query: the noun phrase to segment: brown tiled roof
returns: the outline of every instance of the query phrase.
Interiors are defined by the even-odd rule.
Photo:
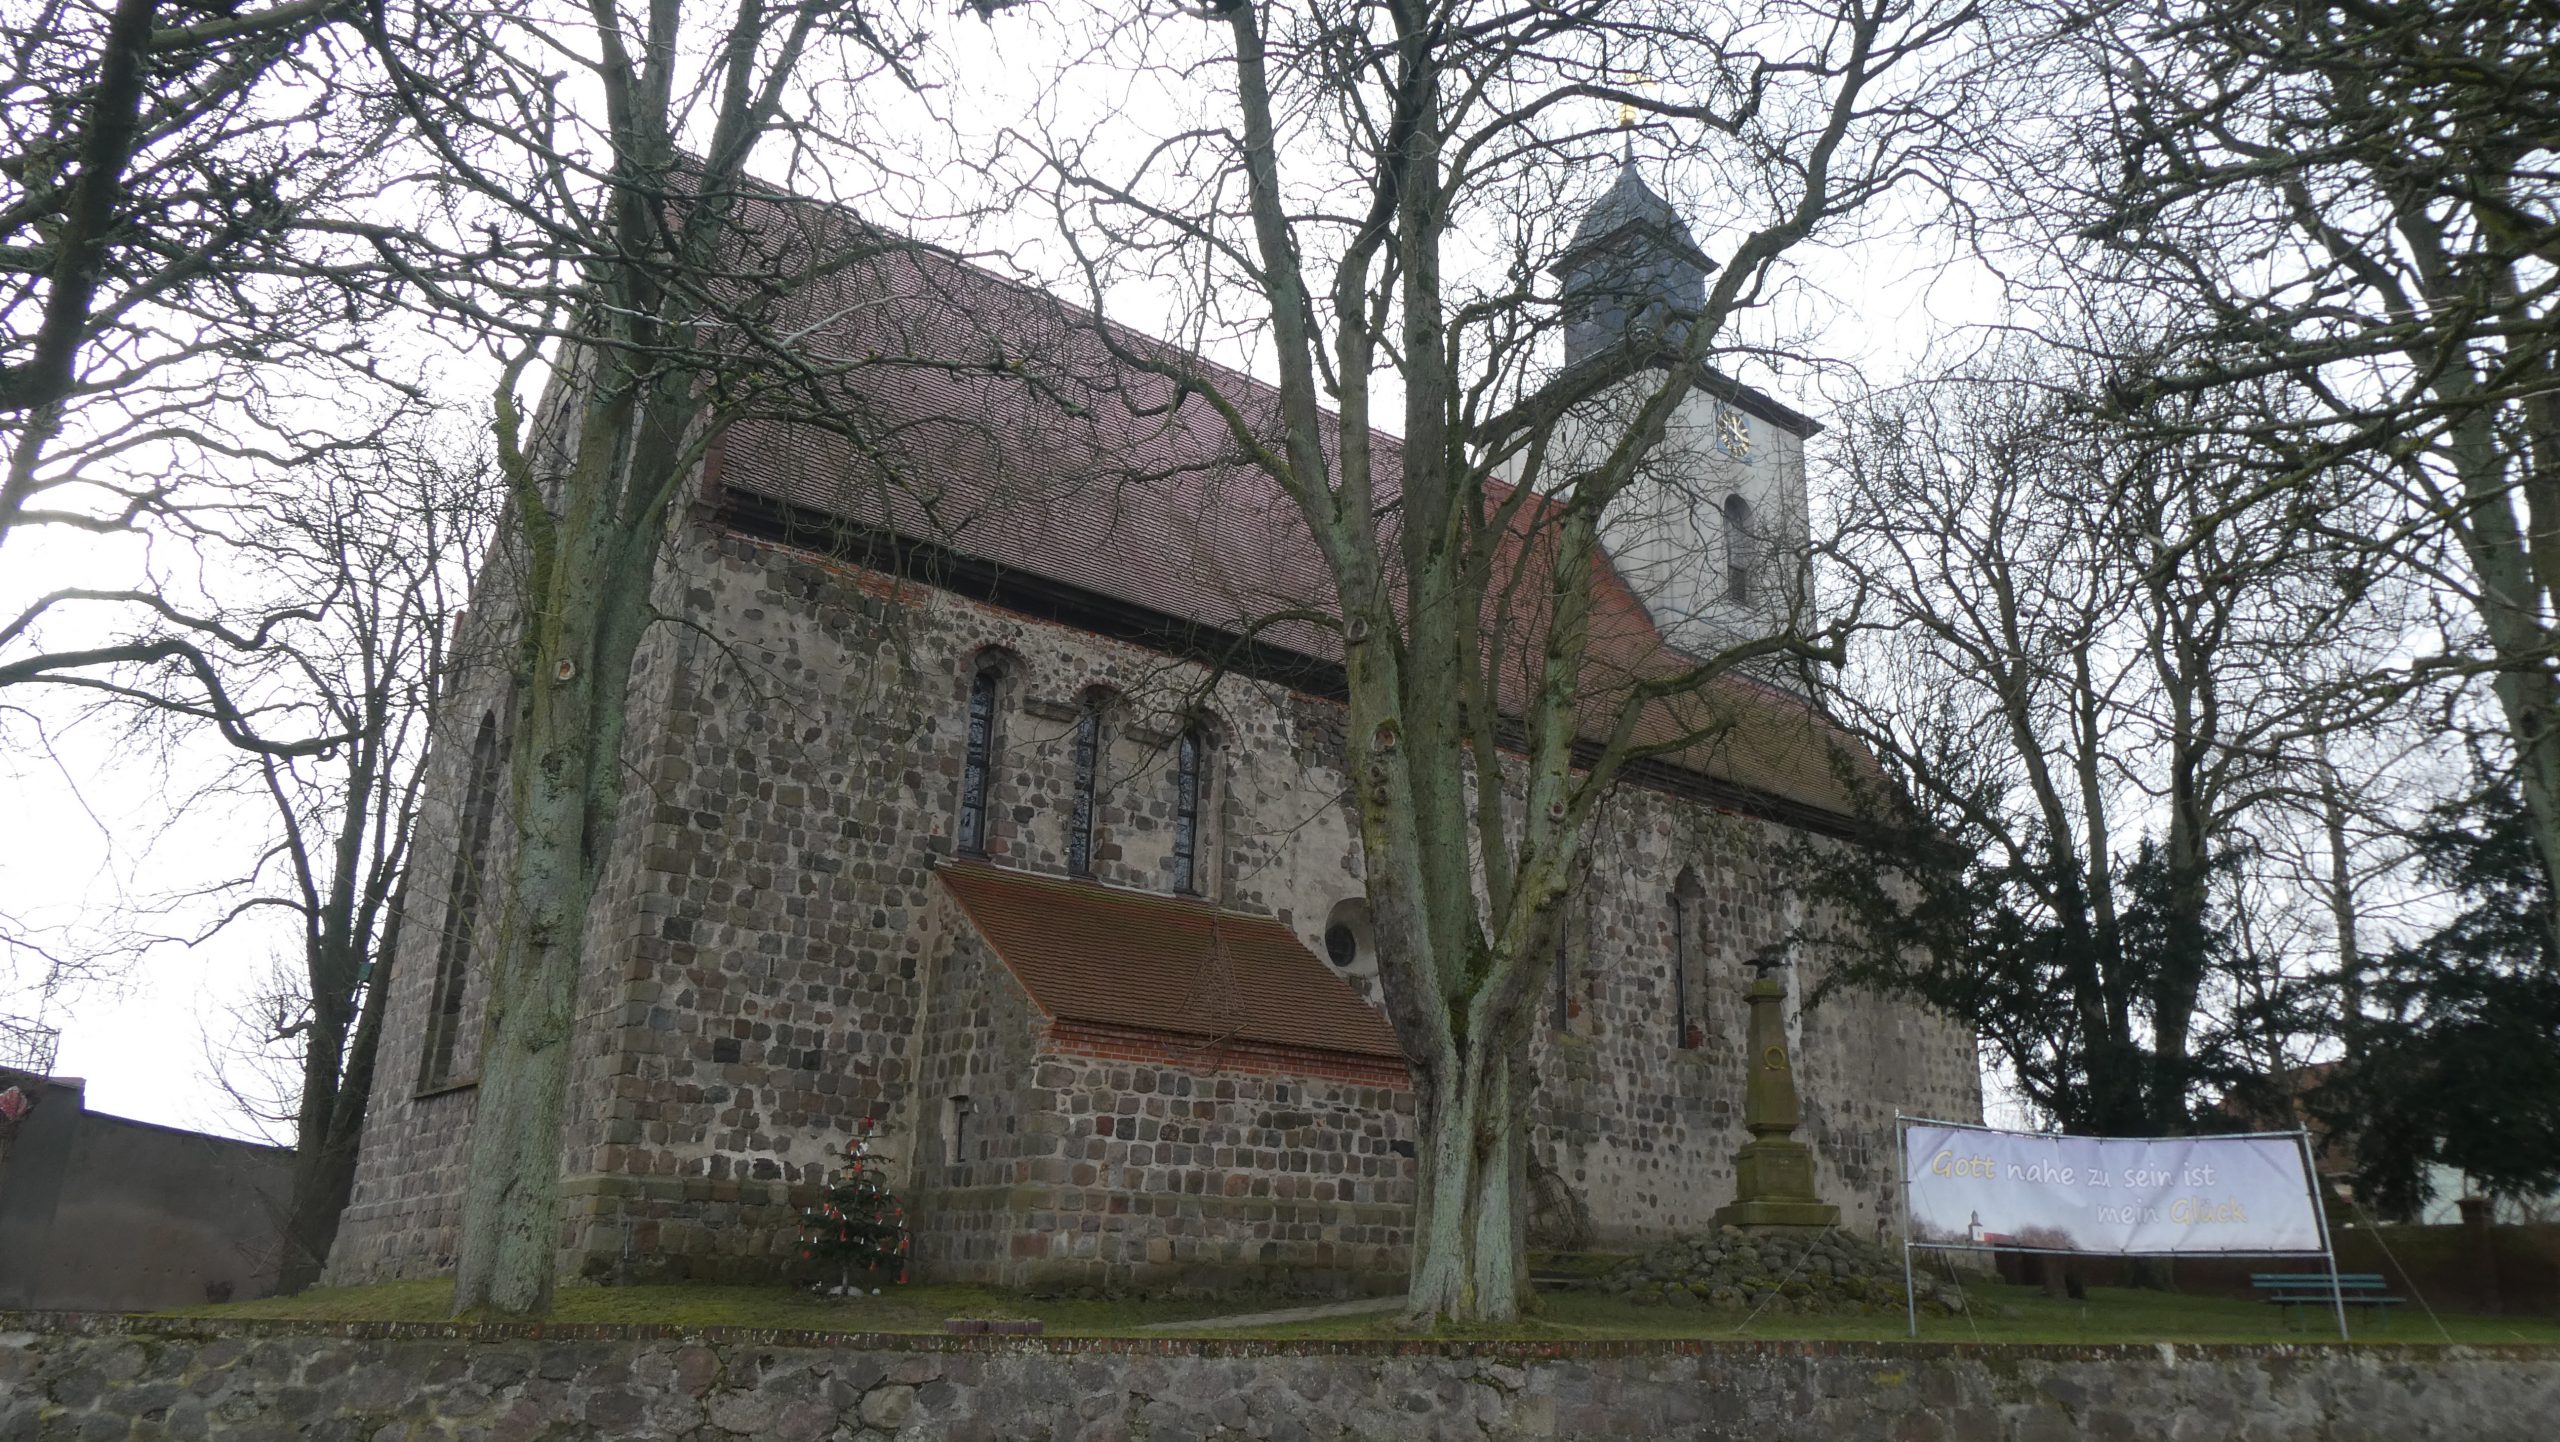
[[[795,419],[740,419],[711,465],[714,492],[778,501],[1223,632],[1252,632],[1260,642],[1325,664],[1340,661],[1339,637],[1326,627],[1273,614],[1335,609],[1330,574],[1292,501],[1241,450],[1208,400],[1117,359],[1111,349],[1171,357],[1180,352],[963,262],[922,248],[892,248],[873,259],[833,269],[783,303],[842,371],[830,384],[864,441]],[[1638,731],[1641,744],[1697,737],[1662,762],[1798,806],[1846,813],[1850,801],[1832,766],[1846,739],[1799,697],[1735,676],[1650,707]],[[1598,570],[1584,684],[1583,735],[1602,737],[1628,687],[1689,668],[1604,556]],[[1503,556],[1509,597],[1541,598],[1551,528],[1534,527],[1535,508],[1523,507]],[[1543,649],[1535,617],[1514,617],[1503,633],[1502,698],[1515,715]],[[1277,395],[1267,384],[1185,357],[1268,435],[1277,433]],[[1401,441],[1380,433],[1373,462],[1386,500],[1401,470]],[[779,226],[825,228],[828,210],[796,207]]]
[[[1008,871],[975,862],[950,862],[936,872],[973,926],[1046,1016],[1058,1020],[1375,1057],[1401,1058],[1389,1023],[1283,925],[1272,918],[1223,911],[1206,902]]]

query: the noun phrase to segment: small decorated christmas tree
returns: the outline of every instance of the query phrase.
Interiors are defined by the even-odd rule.
[[[839,1281],[832,1290],[840,1294],[858,1294],[866,1285],[876,1295],[884,1274],[904,1285],[909,1238],[900,1203],[887,1181],[881,1159],[871,1151],[872,1122],[865,1118],[858,1135],[845,1148],[842,1164],[828,1183],[824,1201],[803,1210],[800,1243],[802,1259],[815,1263],[822,1274],[832,1268]]]

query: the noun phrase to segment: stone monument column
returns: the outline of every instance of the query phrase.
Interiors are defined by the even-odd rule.
[[[1839,1224],[1839,1207],[1821,1202],[1815,1191],[1811,1149],[1792,1137],[1803,1118],[1786,1044],[1783,1015],[1785,991],[1774,972],[1786,962],[1772,955],[1753,959],[1756,974],[1746,993],[1749,1008],[1744,1125],[1752,1137],[1736,1152],[1736,1201],[1716,1211],[1714,1223],[1745,1228],[1829,1228]]]

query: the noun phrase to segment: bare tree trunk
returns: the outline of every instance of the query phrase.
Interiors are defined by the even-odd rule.
[[[1474,1068],[1451,1102],[1434,1109],[1425,1138],[1430,1184],[1416,1214],[1415,1268],[1409,1284],[1407,1311],[1411,1318],[1504,1318],[1518,1315],[1525,1293],[1526,1260],[1521,1249],[1522,1223],[1518,1210],[1525,1156],[1520,1097],[1508,1055]]]
[[[352,1192],[357,1160],[378,1054],[392,959],[396,956],[405,901],[406,871],[375,950],[352,1031],[325,1059],[318,1044],[305,1054],[303,1104],[298,1118],[296,1154],[284,1231],[286,1250],[278,1282],[278,1293],[290,1296],[318,1283]],[[310,1104],[315,1091],[330,1099],[325,1111]]]
[[[2155,1041],[2146,1120],[2151,1130],[2184,1130],[2193,1064],[2191,1039],[2208,963],[2205,917],[2208,905],[2208,822],[2194,773],[2203,761],[2181,737],[2174,739],[2172,765],[2169,827],[2162,851],[2167,872],[2162,954],[2156,961],[2151,1010]],[[2183,705],[2173,694],[2172,705]]]
[[[2491,684],[2514,746],[2516,772],[2545,872],[2560,893],[2560,685],[2549,669],[2551,630],[2542,611],[2547,585],[2559,580],[2535,575],[2533,549],[2514,518],[2508,472],[2495,432],[2496,415],[2467,379],[2447,378],[2436,386],[2449,405],[2469,407],[2452,427],[2447,446],[2450,463],[2461,484],[2461,509],[2453,527],[2477,579],[2473,603],[2499,667]]]
[[[484,1306],[509,1314],[537,1314],[550,1304],[559,1235],[560,1149],[585,930],[596,876],[616,811],[615,773],[631,651],[606,655],[601,614],[612,592],[598,564],[601,538],[591,531],[575,554],[558,557],[528,619],[527,669],[535,679],[523,707],[512,774],[516,846],[490,985],[481,1081],[475,1101],[455,1303],[457,1312]]]
[[[558,1246],[560,1149],[583,935],[593,886],[587,829],[588,688],[573,680],[533,700],[519,745],[517,849],[492,977],[480,1085],[475,1099],[463,1225],[464,1244],[456,1272],[456,1311],[486,1306],[510,1314],[538,1313],[548,1307]]]
[[[598,4],[585,36],[606,122],[580,132],[589,149],[557,145],[560,134],[469,111],[475,100],[516,105],[523,93],[505,88],[456,100],[477,67],[504,71],[518,63],[510,41],[540,30],[540,17],[502,12],[462,38],[482,47],[461,67],[429,74],[413,68],[380,36],[422,132],[460,128],[513,136],[543,196],[529,201],[517,176],[439,151],[466,182],[510,212],[590,189],[594,196],[544,212],[538,234],[559,253],[562,285],[544,296],[554,309],[509,332],[515,354],[498,389],[494,415],[500,463],[525,568],[516,674],[524,682],[509,778],[515,841],[490,979],[456,1272],[455,1310],[531,1315],[549,1307],[560,1238],[560,1155],[589,912],[618,819],[633,659],[653,614],[651,591],[675,498],[719,428],[718,409],[756,391],[765,362],[806,378],[793,340],[763,331],[753,313],[763,298],[791,291],[809,261],[763,257],[739,245],[744,166],[757,141],[777,124],[813,41],[898,66],[897,45],[856,11],[820,4],[734,4],[709,17],[669,0],[637,14]],[[560,432],[527,441],[514,390],[538,351],[556,338],[568,401]],[[524,298],[510,293],[499,308],[522,310]]]
[[[2361,1023],[2364,1013],[2364,976],[2359,941],[2351,854],[2340,786],[2324,738],[2319,747],[2320,794],[2329,865],[2326,886],[2334,929],[2339,969],[2340,1037],[2348,1067],[2352,1068],[2361,1044]]]
[[[554,481],[536,475],[514,438],[512,412],[501,409],[502,461],[529,546],[519,673],[532,678],[522,704],[510,777],[516,842],[492,973],[456,1276],[456,1313],[482,1308],[523,1316],[549,1308],[560,1240],[560,1150],[590,907],[618,817],[630,674],[651,614],[650,595],[672,499],[698,450],[684,445],[700,416],[689,378],[675,372],[634,373],[625,355],[599,349],[592,380],[578,409],[580,435],[566,474]]]
[[[346,1196],[337,1182],[340,1174],[351,1184],[353,1155],[345,1155],[343,1168],[331,1145],[330,1122],[337,1110],[342,1084],[340,1064],[350,1027],[341,1007],[315,998],[314,1015],[306,1035],[295,1149],[283,1231],[285,1250],[277,1286],[279,1294],[293,1295],[315,1284],[323,1268]]]

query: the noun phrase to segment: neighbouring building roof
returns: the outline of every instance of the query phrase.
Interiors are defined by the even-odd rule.
[[[821,272],[787,300],[776,322],[806,329],[826,355],[814,366],[854,426],[833,428],[794,418],[749,416],[734,421],[706,467],[705,488],[715,506],[778,502],[799,514],[935,548],[994,571],[1072,589],[1335,667],[1342,656],[1336,631],[1289,615],[1336,609],[1330,573],[1291,498],[1243,452],[1209,400],[1158,368],[1213,383],[1265,436],[1279,432],[1275,389],[924,246],[884,238],[830,208],[766,199],[763,225],[811,253],[858,243],[878,253]],[[1868,770],[1864,754],[1803,699],[1739,675],[1646,706],[1635,739],[1659,765],[1773,799],[1782,807],[1845,816],[1853,806],[1836,761]],[[1622,696],[1696,664],[1669,644],[1604,554],[1597,565],[1581,721],[1586,741],[1608,736]],[[1535,617],[1552,547],[1523,507],[1500,549],[1512,574],[1494,587],[1485,631],[1507,650],[1500,674],[1504,709],[1518,716],[1544,645]],[[1372,435],[1382,504],[1393,504],[1402,448],[1396,436]],[[1327,412],[1328,446],[1338,443],[1338,417]]]
[[[973,927],[1047,1017],[1058,1020],[1383,1058],[1402,1058],[1388,1022],[1281,922],[1224,910],[1197,899],[1141,893],[1085,882],[1007,871],[976,862],[950,862],[936,872]]]

